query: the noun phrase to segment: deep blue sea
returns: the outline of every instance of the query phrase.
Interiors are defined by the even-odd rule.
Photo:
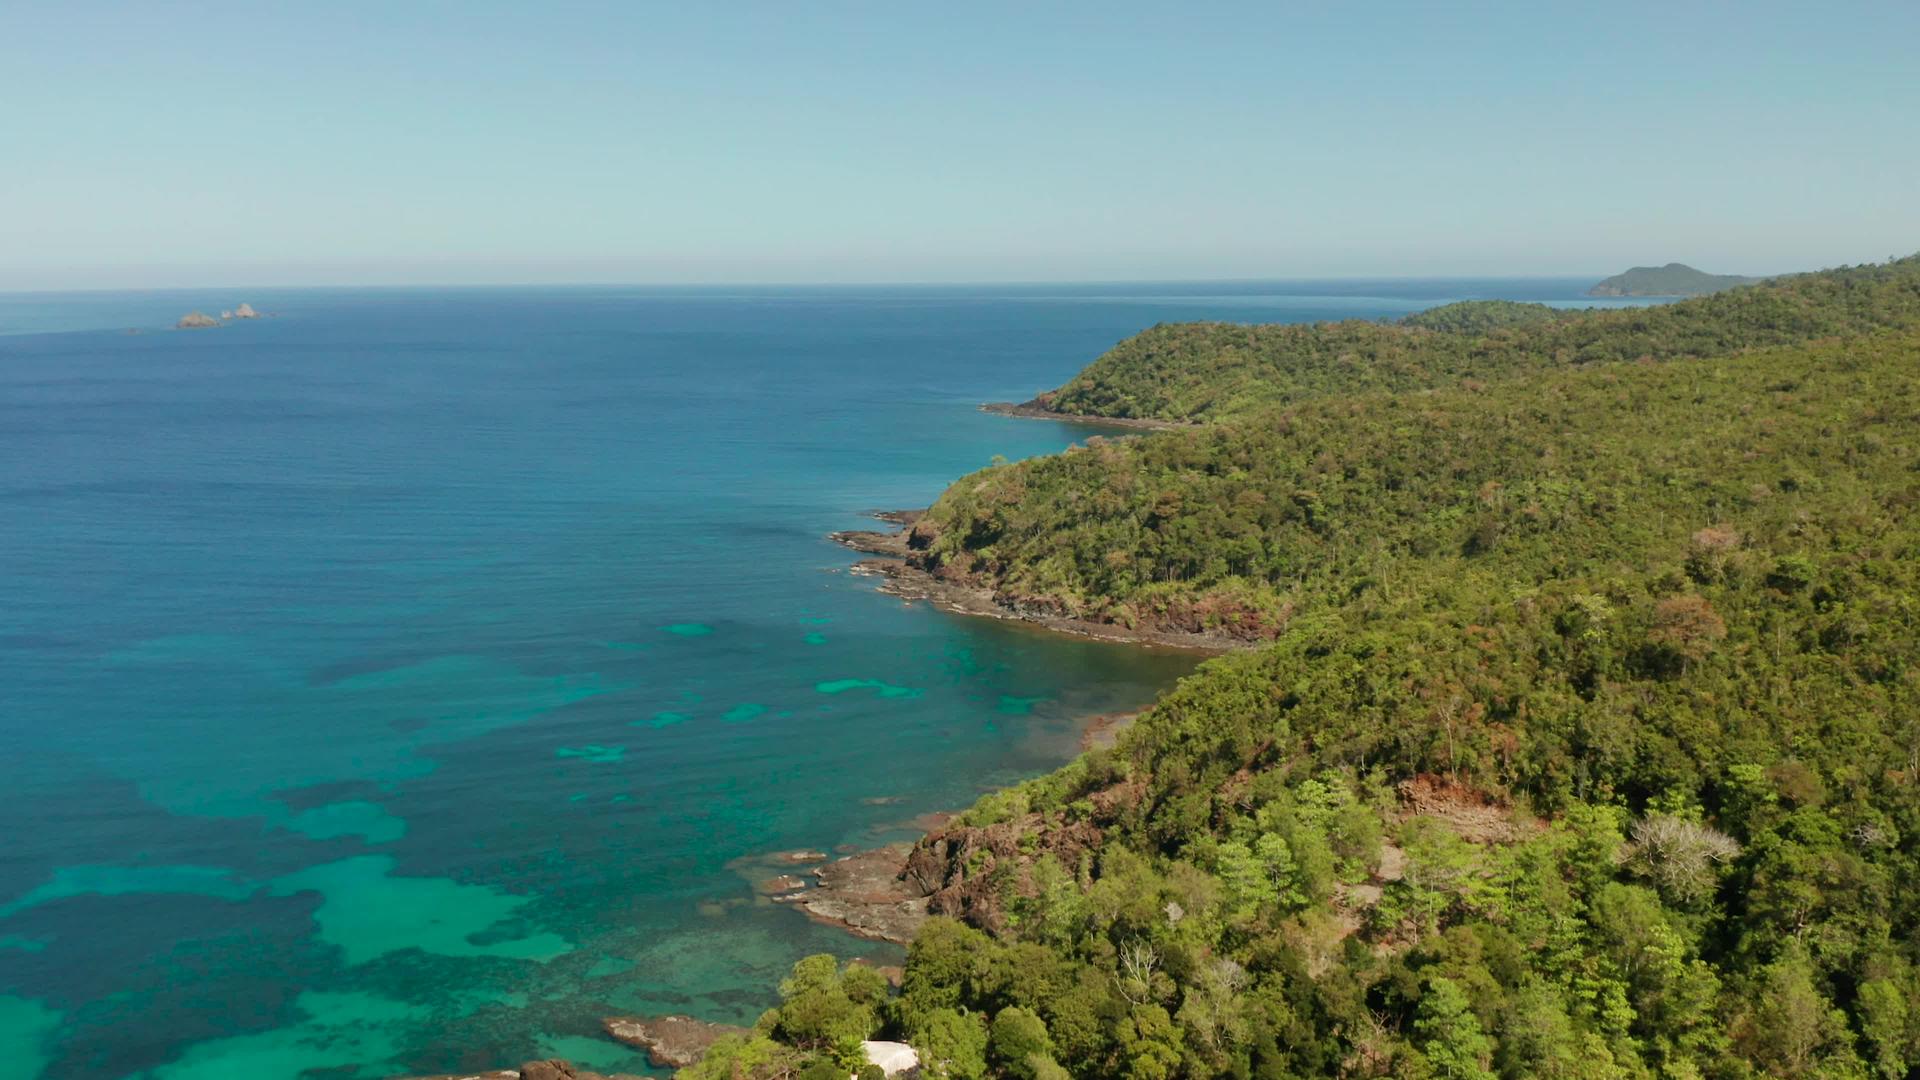
[[[1100,644],[904,605],[844,571],[855,557],[823,539],[870,509],[924,506],[952,479],[991,460],[1053,452],[1099,429],[991,416],[974,406],[1055,386],[1115,341],[1158,321],[1389,317],[1469,295],[1579,303],[1584,279],[995,287],[274,290],[0,295],[0,1063],[0,1078],[371,1078],[565,1056],[603,1070],[647,1071],[643,1059],[598,1035],[602,1015],[671,1012],[749,1023],[793,960],[812,952],[899,958],[757,898],[743,858],[782,849],[860,847],[916,834],[912,819],[1057,765],[1075,753],[1081,717],[1143,703],[1193,666],[1192,656]],[[168,329],[181,313],[247,301],[273,317],[198,332]]]

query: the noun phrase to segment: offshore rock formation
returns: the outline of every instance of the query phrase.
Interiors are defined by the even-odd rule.
[[[182,317],[176,324],[177,329],[191,329],[219,327],[229,320],[254,319],[262,318],[261,314],[248,303],[243,302],[236,308],[229,310],[222,310],[217,318],[196,310]]]

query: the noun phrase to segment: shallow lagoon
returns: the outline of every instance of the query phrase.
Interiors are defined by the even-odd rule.
[[[1075,752],[1080,717],[1139,704],[1191,666],[1191,657],[1052,636],[1012,624],[954,618],[878,595],[823,534],[861,525],[860,510],[923,505],[953,478],[992,459],[1052,452],[1095,429],[989,416],[971,406],[1055,385],[1113,341],[1158,320],[1388,316],[1471,294],[1571,300],[1573,282],[1404,283],[972,289],[298,291],[0,297],[0,557],[11,589],[0,615],[0,918],[0,1059],[22,1077],[335,1077],[492,1066],[557,1054],[603,1069],[645,1070],[637,1056],[597,1036],[601,1015],[671,1011],[748,1022],[790,962],[810,951],[897,958],[761,900],[728,862],[771,850],[869,845],[913,835],[913,819],[1055,765]],[[182,311],[246,301],[279,317],[199,333],[160,330]]]

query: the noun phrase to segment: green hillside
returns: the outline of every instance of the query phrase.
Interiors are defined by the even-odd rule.
[[[1506,327],[1538,324],[1569,316],[1568,312],[1555,309],[1543,304],[1500,300],[1472,300],[1443,305],[1410,315],[1400,320],[1401,325],[1446,332],[1483,334]]]
[[[1920,327],[1911,327],[1915,260],[1771,284],[1643,314],[1539,322],[1547,335],[1580,324],[1590,353],[1510,366],[1501,379],[1321,391],[1226,414],[1218,421],[989,469],[957,481],[917,526],[923,565],[941,576],[1110,621],[1211,627],[1252,645],[1203,664],[1107,750],[980,803],[915,852],[915,876],[936,886],[934,919],[910,948],[901,992],[819,958],[802,965],[754,1036],[725,1042],[687,1077],[843,1076],[862,1036],[909,1040],[938,1077],[1907,1078],[1920,1065]],[[1431,343],[1443,357],[1484,355],[1517,331],[1498,330],[1456,354],[1451,332],[1374,327]],[[1209,370],[1246,373],[1193,339],[1192,356]],[[1404,370],[1435,370],[1443,361],[1409,347]],[[1345,323],[1299,341],[1361,332]]]
[[[1463,381],[1501,379],[1553,367],[1617,360],[1671,360],[1715,355],[1891,326],[1920,325],[1920,256],[1895,262],[1772,280],[1765,284],[1657,307],[1573,312],[1488,326],[1487,318],[1451,318],[1446,307],[1429,314],[1442,330],[1425,327],[1421,315],[1399,326],[1360,321],[1311,324],[1248,325],[1227,323],[1161,324],[1120,342],[1057,390],[1036,397],[1034,404],[1072,415],[1207,421],[1314,398],[1380,391],[1401,392],[1458,385]]]

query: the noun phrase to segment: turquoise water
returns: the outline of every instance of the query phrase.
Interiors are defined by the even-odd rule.
[[[601,1015],[673,1011],[748,1022],[792,960],[812,951],[898,958],[756,898],[750,856],[784,849],[859,846],[914,835],[913,820],[1071,757],[1081,716],[1140,703],[1191,667],[1192,658],[1062,638],[992,621],[957,619],[878,595],[823,534],[862,524],[861,510],[925,505],[949,480],[992,459],[1052,452],[1094,429],[988,416],[972,406],[1057,384],[1114,340],[1160,320],[1392,315],[1465,294],[1572,300],[1572,282],[981,289],[283,291],[0,296],[0,777],[0,1077],[347,1077],[501,1066],[548,1054],[639,1072],[645,1063],[597,1034]],[[164,330],[182,312],[244,301],[279,316],[202,333]]]

